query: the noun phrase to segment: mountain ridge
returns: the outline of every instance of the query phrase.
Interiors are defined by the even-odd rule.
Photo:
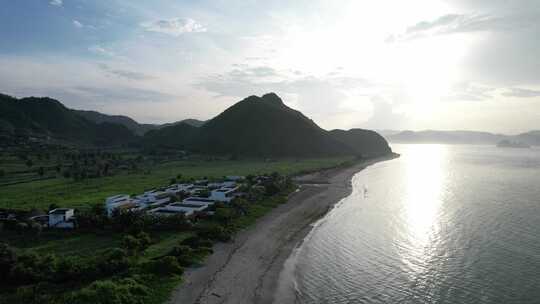
[[[143,141],[148,145],[160,146],[168,148],[181,148],[190,147],[195,150],[213,154],[222,154],[243,155],[265,157],[308,156],[342,155],[376,155],[390,153],[391,149],[383,138],[372,130],[369,136],[380,138],[375,140],[351,139],[356,137],[365,137],[367,133],[353,132],[348,137],[352,140],[347,141],[337,137],[335,132],[326,131],[300,112],[285,105],[279,96],[274,93],[269,93],[260,97],[256,96],[250,96],[231,106],[199,128],[191,128],[183,124],[152,131],[145,135]],[[377,147],[369,148],[362,145],[370,142]],[[360,146],[352,147],[354,141],[357,144],[364,143]]]

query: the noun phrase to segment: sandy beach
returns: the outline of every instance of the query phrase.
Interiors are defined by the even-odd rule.
[[[274,209],[249,228],[238,233],[232,242],[217,244],[214,248],[215,252],[206,259],[204,266],[196,268],[187,269],[184,275],[184,282],[172,293],[170,304],[211,303],[229,303],[233,304],[250,303],[274,303],[280,274],[285,262],[293,250],[303,239],[312,228],[312,223],[326,214],[334,204],[351,193],[351,177],[369,165],[396,157],[395,156],[367,160],[349,167],[330,169],[297,177],[295,180],[300,186],[299,190],[290,196],[288,202]]]

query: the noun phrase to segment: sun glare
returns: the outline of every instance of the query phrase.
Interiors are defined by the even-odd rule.
[[[414,151],[407,152],[405,157],[409,158],[406,178],[407,184],[407,188],[403,205],[403,215],[404,219],[406,236],[409,241],[408,255],[404,256],[404,262],[414,269],[418,270],[418,264],[423,262],[430,256],[431,246],[435,239],[438,233],[437,217],[442,200],[443,193],[445,165],[445,146],[441,145],[414,145],[407,148]],[[412,260],[410,253],[414,253]]]

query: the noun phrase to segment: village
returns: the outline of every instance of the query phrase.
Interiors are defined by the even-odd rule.
[[[272,180],[272,176],[264,175],[249,176],[249,181],[243,176],[226,176],[219,180],[202,179],[184,183],[173,183],[167,186],[148,190],[139,195],[120,194],[108,197],[102,202],[107,217],[111,218],[121,213],[132,212],[146,213],[147,215],[159,217],[175,215],[183,215],[187,220],[197,215],[213,215],[213,206],[217,203],[227,205],[237,198],[249,198],[251,193],[258,191],[264,193],[266,183]],[[74,229],[78,227],[76,209],[67,207],[50,209],[47,213],[28,216],[27,220],[40,225],[44,228],[59,229]],[[1,220],[9,220],[19,216],[5,212],[0,215]]]

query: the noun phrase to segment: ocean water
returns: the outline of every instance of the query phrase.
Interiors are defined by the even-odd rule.
[[[393,145],[393,150],[402,154],[401,158],[377,164],[355,175],[352,181],[353,193],[342,201],[325,217],[319,222],[288,262],[291,274],[288,278],[294,286],[296,303],[530,303],[540,303],[540,149],[506,149],[487,146],[413,145]]]

